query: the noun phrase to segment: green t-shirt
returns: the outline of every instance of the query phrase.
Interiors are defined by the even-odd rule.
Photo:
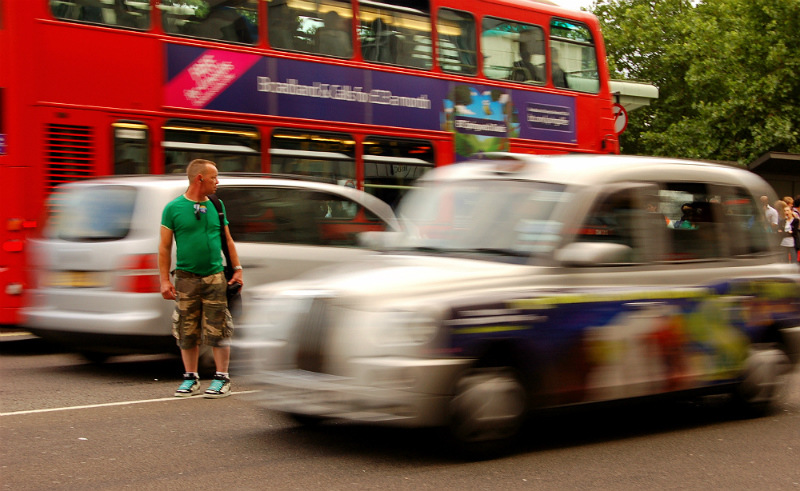
[[[192,201],[181,195],[173,200],[165,206],[162,215],[161,225],[173,231],[177,249],[176,269],[193,273],[202,276],[206,276],[223,271],[223,263],[221,245],[221,231],[218,214],[212,202],[207,199],[199,203]],[[196,218],[195,209],[196,204],[199,210]],[[229,223],[225,217],[225,226]],[[223,213],[225,208],[222,204]]]

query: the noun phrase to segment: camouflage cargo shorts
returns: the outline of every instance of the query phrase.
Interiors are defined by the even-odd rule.
[[[226,294],[227,284],[223,272],[207,276],[201,276],[178,269],[175,273],[175,287],[177,294],[176,307],[173,316],[173,335],[177,340],[178,346],[182,349],[190,349],[201,344],[216,347],[226,346],[233,333],[233,323],[231,315],[228,310]]]

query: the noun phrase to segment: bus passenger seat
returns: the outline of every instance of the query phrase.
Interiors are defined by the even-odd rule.
[[[339,57],[350,58],[352,54],[352,49],[349,37],[345,32],[322,27],[317,34],[317,44],[319,53]]]
[[[397,38],[390,28],[378,17],[372,21],[371,26],[373,41],[366,41],[362,43],[362,53],[365,60],[394,64],[397,63],[397,53],[398,49],[397,42]]]
[[[520,62],[515,62],[515,66],[511,68],[510,76],[508,76],[508,80],[524,82],[533,79],[532,75],[529,70],[525,67],[517,64]]]
[[[268,32],[270,45],[274,48],[291,49],[295,49],[295,36],[298,26],[297,17],[284,0],[273,0],[270,4],[268,12]]]

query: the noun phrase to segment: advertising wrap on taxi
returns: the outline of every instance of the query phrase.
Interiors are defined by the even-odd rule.
[[[576,142],[575,101],[573,97],[447,81],[429,76],[419,76],[305,61],[273,58],[260,55],[167,44],[167,78],[164,88],[164,105],[174,107],[269,115],[327,121],[336,121],[427,130],[442,130],[454,132],[456,139],[456,153],[462,158],[475,152],[507,150],[509,137],[564,143]]]

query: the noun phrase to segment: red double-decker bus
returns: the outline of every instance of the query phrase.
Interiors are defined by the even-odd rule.
[[[604,48],[597,19],[589,13],[566,10],[542,0],[351,0],[0,0],[0,156],[6,193],[0,267],[0,324],[14,324],[24,285],[24,236],[35,228],[47,196],[60,183],[102,175],[181,172],[194,157],[214,160],[222,172],[269,172],[313,175],[366,190],[393,204],[413,180],[429,168],[485,151],[617,153],[618,149]]]

